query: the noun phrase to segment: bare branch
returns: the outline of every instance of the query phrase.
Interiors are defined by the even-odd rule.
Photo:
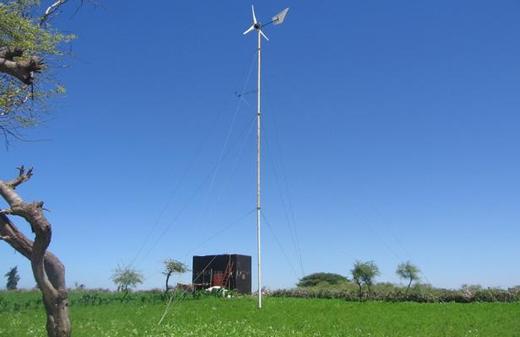
[[[31,56],[30,58],[22,60],[18,60],[10,59],[11,55],[7,55],[5,58],[0,56],[0,72],[7,74],[14,77],[23,83],[27,85],[33,84],[34,80],[34,74],[43,71],[44,65],[42,58],[38,56]]]
[[[1,210],[0,211],[0,215],[7,215],[12,214],[12,210],[10,209],[3,209]]]
[[[69,0],[58,0],[48,7],[47,8],[44,13],[40,19],[40,26],[43,26],[58,9],[68,1]]]
[[[30,168],[30,169],[26,171],[24,166],[22,165],[22,166],[17,168],[19,172],[19,173],[18,177],[12,180],[7,182],[7,185],[13,189],[16,189],[16,187],[25,182],[29,180],[33,175],[33,168]]]
[[[23,55],[23,51],[21,48],[11,47],[0,47],[0,58],[6,59],[12,61],[13,61],[15,57],[20,57]]]
[[[4,198],[11,208],[13,215],[16,211],[15,212],[15,208],[23,203],[23,201],[21,198],[10,185],[2,181],[0,181],[0,195]]]
[[[7,182],[0,180],[0,194],[7,202],[10,208],[4,211],[4,214],[11,214],[23,217],[25,219],[32,225],[34,221],[39,221],[43,216],[42,210],[43,206],[43,202],[31,203],[32,204],[25,203],[15,190],[17,186],[29,180],[33,174],[33,169],[26,170],[23,165],[18,168],[19,173],[17,178]],[[46,224],[46,220],[44,219]]]
[[[9,244],[17,251],[28,259],[30,260],[32,255],[32,249],[33,241],[29,240],[5,215],[0,214],[0,235],[9,240]],[[57,289],[65,288],[64,267],[57,257],[50,252],[48,250],[45,255],[45,267],[47,271],[49,279]]]

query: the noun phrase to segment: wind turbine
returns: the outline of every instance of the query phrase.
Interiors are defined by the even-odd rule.
[[[258,57],[257,80],[257,201],[256,205],[257,213],[257,218],[256,222],[257,228],[257,251],[258,273],[258,308],[262,308],[262,276],[261,253],[261,191],[260,187],[261,177],[260,173],[261,147],[261,45],[262,37],[269,41],[268,37],[264,33],[262,29],[271,24],[277,25],[283,23],[288,12],[289,8],[284,9],[273,17],[270,22],[263,24],[257,20],[255,13],[254,7],[252,4],[252,10],[253,24],[242,34],[245,35],[255,30],[257,32],[258,40],[257,57]]]

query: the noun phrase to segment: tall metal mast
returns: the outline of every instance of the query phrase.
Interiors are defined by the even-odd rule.
[[[257,200],[256,204],[257,212],[257,251],[258,273],[258,308],[262,308],[262,285],[261,252],[261,30],[258,30],[258,48],[257,53],[258,57],[257,88]]]
[[[258,308],[262,308],[262,277],[261,242],[261,115],[261,45],[262,37],[268,40],[267,36],[263,33],[262,28],[270,24],[281,24],[284,20],[289,8],[285,9],[273,17],[271,21],[263,25],[257,21],[254,9],[252,5],[253,24],[243,33],[245,35],[253,30],[257,31],[258,40],[257,51],[258,64],[257,71],[257,198],[256,202],[257,216],[256,222],[257,234],[257,264],[258,270],[257,274],[258,296]]]

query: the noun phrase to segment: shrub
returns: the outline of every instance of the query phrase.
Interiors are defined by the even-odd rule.
[[[305,288],[308,287],[312,287],[320,285],[322,286],[331,285],[335,285],[348,282],[347,278],[339,274],[331,273],[319,272],[321,273],[315,273],[308,275],[304,277],[298,282],[297,286]]]

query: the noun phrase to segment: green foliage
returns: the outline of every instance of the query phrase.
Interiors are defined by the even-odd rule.
[[[40,17],[31,15],[39,6],[39,1],[2,1],[0,4],[0,46],[4,47],[19,48],[24,51],[23,57],[30,55],[64,55],[58,46],[62,42],[69,41],[75,37],[72,35],[66,35],[58,32],[46,26],[40,26],[39,22]]]
[[[327,273],[322,272],[318,273],[314,273],[306,276],[300,279],[297,285],[299,287],[313,287],[319,285],[335,285],[348,282],[347,278],[341,275],[333,273]]]
[[[150,337],[183,336],[248,337],[306,337],[310,336],[359,337],[377,336],[442,337],[468,337],[472,336],[491,337],[511,337],[518,336],[520,303],[481,303],[477,304],[437,303],[430,304],[370,302],[358,303],[339,300],[305,300],[293,298],[265,298],[263,310],[259,311],[256,307],[254,298],[223,298],[205,297],[198,300],[188,299],[174,300],[166,317],[161,325],[156,324],[165,310],[165,302],[139,302],[139,296],[160,296],[160,291],[153,295],[138,292],[129,294],[135,301],[126,302],[115,301],[101,305],[81,304],[73,300],[80,294],[71,292],[75,337],[145,336]],[[30,307],[16,311],[4,312],[0,316],[0,336],[41,336],[45,334],[42,322],[45,318],[41,308]],[[27,295],[23,293],[0,293],[0,299],[6,294],[14,298]],[[120,294],[102,293],[98,296],[109,296],[121,298]],[[30,293],[35,299],[38,293]]]
[[[170,290],[169,283],[170,276],[173,274],[182,274],[188,271],[188,267],[186,265],[179,261],[174,259],[168,259],[163,262],[164,264],[165,270],[162,274],[166,275],[166,287],[165,291],[167,292]]]
[[[177,260],[173,259],[168,259],[164,261],[165,272],[164,270],[163,275],[173,274],[177,273],[178,274],[182,274],[187,272],[188,270],[188,266],[183,263]]]
[[[371,287],[373,284],[375,277],[380,274],[379,270],[375,262],[371,261],[364,262],[360,261],[356,261],[351,272],[354,281],[359,287],[359,295],[360,299],[363,296],[362,287],[364,285],[368,288],[368,293],[370,296]]]
[[[128,292],[132,288],[134,288],[138,285],[143,283],[144,279],[143,275],[141,273],[130,267],[117,266],[112,275],[112,280],[117,287],[118,291]]]
[[[49,74],[51,70],[51,65],[58,65],[65,55],[63,44],[75,39],[74,35],[61,33],[48,24],[40,25],[40,16],[44,10],[36,0],[0,0],[0,49],[9,48],[21,50],[23,54],[14,58],[15,61],[27,60],[35,56],[41,58],[44,62],[42,73],[37,76],[37,81],[34,86],[24,84],[14,77],[0,73],[0,130],[6,135],[19,136],[20,129],[35,126],[42,120],[42,112],[46,110],[46,103],[50,97],[64,93],[64,87],[53,80]]]
[[[420,279],[419,272],[420,274],[420,269],[409,261],[406,262],[402,263],[401,262],[398,266],[396,270],[396,273],[400,278],[405,279],[409,281],[408,286],[409,289],[413,281],[419,281]]]
[[[389,302],[405,302],[436,303],[453,302],[462,303],[485,302],[520,302],[520,287],[515,287],[507,289],[491,288],[484,288],[480,286],[464,286],[460,289],[447,289],[435,288],[427,284],[416,284],[408,290],[396,285],[389,283],[379,283],[373,285],[371,293],[367,297],[373,300]],[[340,299],[351,301],[359,301],[364,299],[359,296],[358,290],[350,284],[341,286],[300,288],[279,290],[272,292],[270,296],[281,297],[314,298]]]
[[[452,302],[461,303],[520,303],[520,287],[505,289],[475,287],[473,291],[468,292],[466,287],[456,290],[439,289],[423,284],[417,284],[412,287],[410,293],[406,295],[401,287],[386,283],[382,283],[373,285],[373,300],[387,302],[448,303]],[[124,304],[131,306],[146,305],[165,305],[173,295],[175,301],[188,301],[216,297],[223,298],[210,292],[203,290],[192,293],[180,291],[176,291],[166,294],[161,290],[136,291],[125,294],[102,289],[90,289],[88,290],[70,290],[69,295],[69,302],[74,311],[78,308],[93,306],[97,307]],[[356,291],[356,287],[350,283],[336,286],[301,288],[279,290],[270,292],[268,297],[292,297],[306,299],[320,298],[325,299],[340,299],[355,302],[359,301]],[[30,310],[44,310],[40,292],[35,290],[27,291],[19,290],[17,291],[0,291],[0,314],[11,313]],[[242,296],[231,292],[234,300],[238,298],[249,298],[249,296]]]
[[[20,279],[20,277],[18,274],[17,266],[16,266],[12,268],[4,275],[7,279],[6,288],[8,290],[15,290],[17,289],[17,285]]]
[[[356,261],[353,268],[351,272],[353,279],[357,283],[363,283],[367,285],[372,285],[375,278],[377,276],[380,274],[379,270],[376,264],[372,261],[364,262],[360,261]]]

